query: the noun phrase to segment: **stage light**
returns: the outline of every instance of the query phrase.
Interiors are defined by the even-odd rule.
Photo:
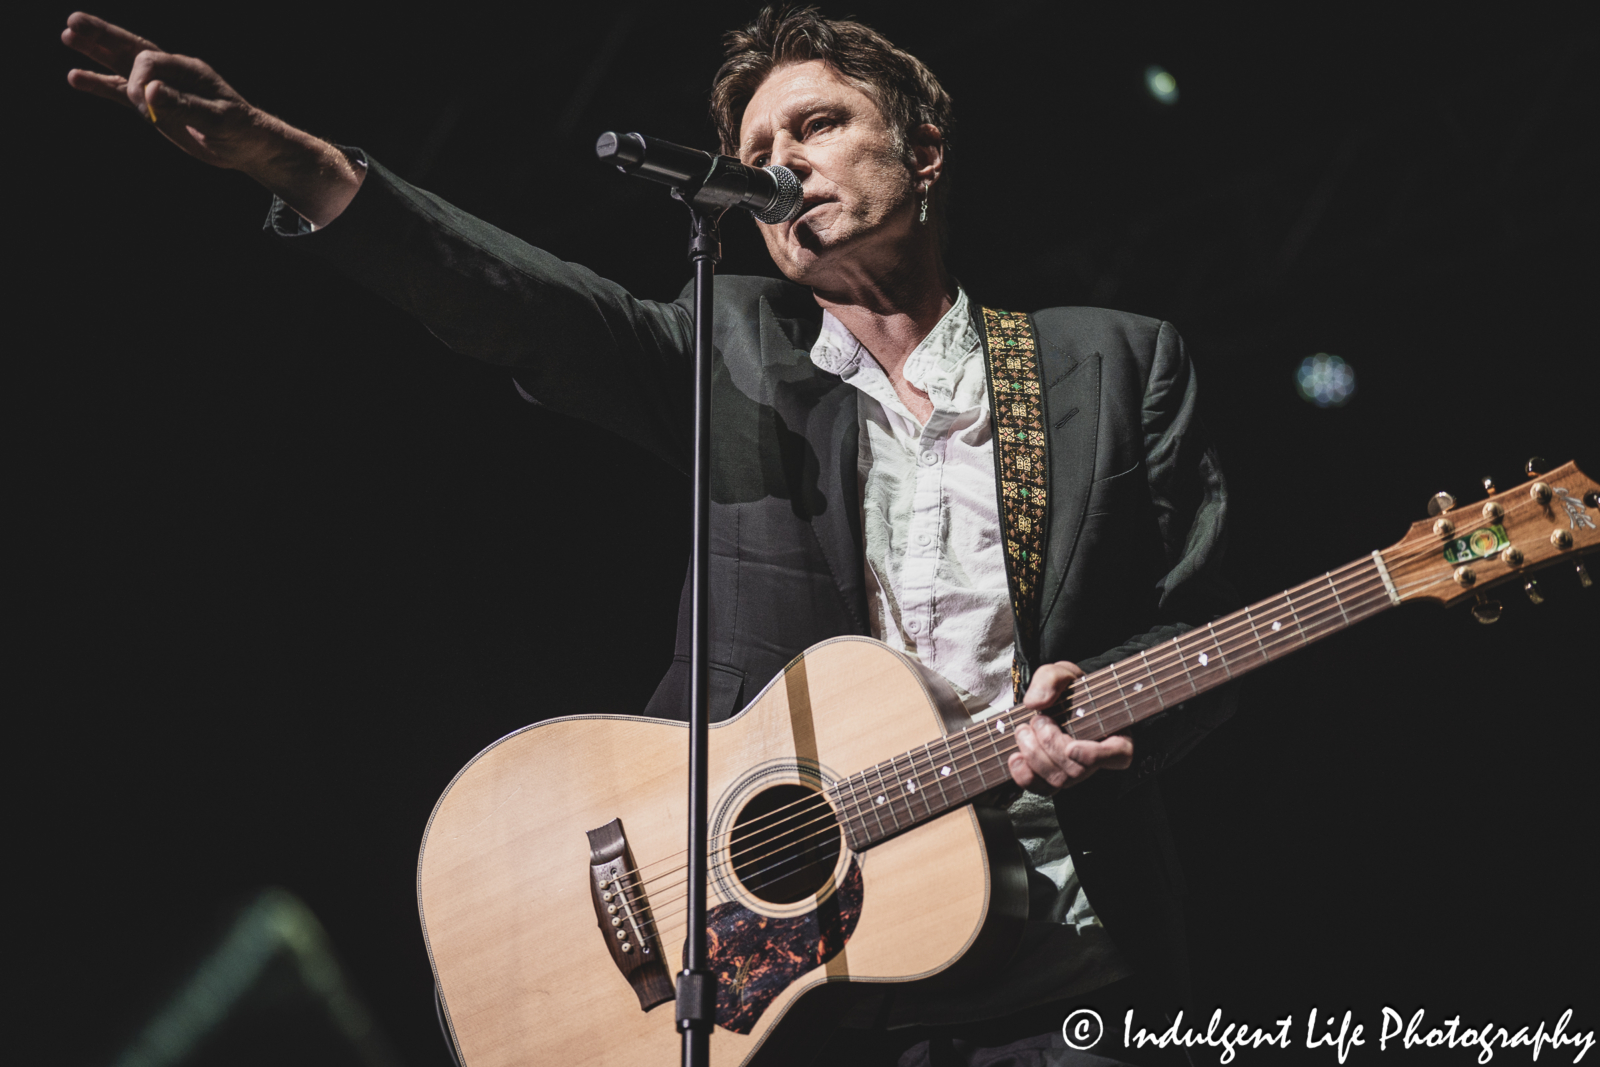
[[[1145,72],[1146,86],[1151,95],[1159,102],[1170,105],[1178,102],[1178,89],[1175,77],[1159,65],[1150,65]]]
[[[1302,361],[1295,374],[1296,386],[1301,397],[1319,408],[1340,407],[1347,403],[1355,393],[1356,379],[1353,367],[1338,356],[1319,353]]]

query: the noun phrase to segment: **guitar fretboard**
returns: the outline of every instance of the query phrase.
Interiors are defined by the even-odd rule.
[[[1399,603],[1378,552],[1080,678],[1048,713],[1076,738],[1098,741]],[[860,851],[961,805],[1011,780],[1007,760],[1017,748],[1012,731],[1035,714],[1018,706],[832,784],[830,790],[850,847]]]

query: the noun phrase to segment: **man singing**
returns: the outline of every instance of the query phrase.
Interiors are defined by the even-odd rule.
[[[973,716],[1022,704],[1047,709],[1083,674],[1165,640],[1228,607],[1217,578],[1226,512],[1223,479],[1198,417],[1196,381],[1177,333],[1164,322],[1099,309],[1054,308],[1023,316],[980,307],[951,277],[944,260],[952,103],[928,68],[866,26],[803,10],[767,11],[733,34],[710,96],[722,151],[754,167],[781,163],[803,182],[800,217],[760,230],[786,281],[725,276],[717,284],[710,581],[713,720],[733,714],[808,645],[843,634],[870,635],[914,657],[951,682]],[[80,12],[69,18],[63,41],[111,72],[71,71],[73,87],[130,107],[186,152],[214,166],[243,170],[275,194],[267,226],[419,318],[452,349],[506,367],[528,397],[616,433],[687,470],[691,444],[692,319],[687,294],[670,303],[640,299],[584,268],[563,262],[407,184],[358,150],[337,148],[252,107],[209,67]],[[1072,1005],[1092,1001],[1117,1014],[1137,999],[1170,1013],[1188,996],[1180,881],[1160,799],[1158,773],[1229,712],[1226,697],[1175,711],[1130,737],[1077,741],[1041,714],[1017,729],[1010,817],[1029,859],[1030,923],[1021,947],[1006,969],[978,989],[878,995],[851,1017],[865,1031],[833,1042],[832,1062],[1062,1063],[1058,1026]],[[675,661],[646,710],[651,716],[686,717],[689,637],[685,599]],[[627,478],[600,471],[604,513],[628,522]]]

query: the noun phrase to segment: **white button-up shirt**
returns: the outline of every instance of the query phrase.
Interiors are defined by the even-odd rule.
[[[1013,615],[1002,547],[986,367],[965,291],[959,291],[953,307],[913,351],[903,368],[906,380],[925,392],[934,408],[926,424],[919,423],[896,394],[885,371],[843,324],[828,312],[810,355],[815,365],[858,389],[860,499],[862,503],[866,585],[872,636],[912,655],[953,684],[973,716],[1012,706]],[[1074,996],[1130,974],[1103,929],[1080,885],[1050,799],[1026,792],[1009,809],[1012,824],[1033,868],[1057,887],[1046,918],[1062,924],[1055,941],[1038,953],[1015,981],[996,984],[985,1000],[932,998],[919,1011],[933,1021],[998,1014],[1044,1000]]]
[[[841,322],[828,312],[811,354],[815,365],[859,389],[859,463],[869,620],[873,636],[911,654],[955,686],[970,714],[1011,706],[1012,614],[1000,530],[989,401],[980,339],[970,319],[966,294],[959,292],[954,306],[910,355],[903,370],[906,380],[926,393],[934,407],[926,424],[920,424],[897,396],[885,371]]]

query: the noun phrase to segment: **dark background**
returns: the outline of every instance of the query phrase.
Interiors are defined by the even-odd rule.
[[[27,82],[12,99],[12,507],[16,686],[11,880],[21,889],[30,1027],[58,1062],[110,1063],[261,885],[287,886],[319,914],[348,972],[404,1065],[443,1064],[412,890],[416,849],[432,803],[457,769],[493,738],[551,714],[641,709],[665,665],[687,548],[687,483],[650,457],[518,399],[505,373],[454,356],[414,322],[258,230],[269,198],[248,180],[189,161],[129,113],[66,87],[65,7],[10,19]],[[1438,488],[1475,501],[1483,473],[1513,485],[1530,453],[1600,469],[1595,422],[1595,28],[1578,6],[1454,8],[1448,16],[1326,5],[1070,5],[994,2],[944,14],[902,3],[853,10],[930,64],[955,97],[953,266],[973,297],[1013,309],[1093,303],[1173,320],[1188,338],[1237,503],[1230,570],[1243,595],[1256,599],[1397,540]],[[1419,606],[1391,613],[1251,679],[1239,717],[1166,779],[1186,867],[1202,1004],[1254,1022],[1350,1008],[1375,1031],[1382,1004],[1465,1021],[1596,1025],[1595,841],[1596,603],[1566,569],[1547,573],[1542,608],[1508,587],[1499,626]],[[423,11],[294,2],[266,7],[118,0],[95,12],[214,65],[251,101],[329,139],[357,146],[458,205],[651,297],[672,298],[686,279],[682,209],[591,159],[601,129],[633,129],[711,147],[703,105],[722,30],[752,14],[753,4],[497,6],[466,1]],[[1318,411],[1295,396],[1292,371],[1315,351],[1349,359],[1360,391],[1344,409]],[[726,270],[771,272],[751,224],[729,220]],[[1181,100],[1162,107],[1143,89],[1149,63],[1175,73]],[[350,1053],[308,1039],[274,1061],[339,1062]]]

